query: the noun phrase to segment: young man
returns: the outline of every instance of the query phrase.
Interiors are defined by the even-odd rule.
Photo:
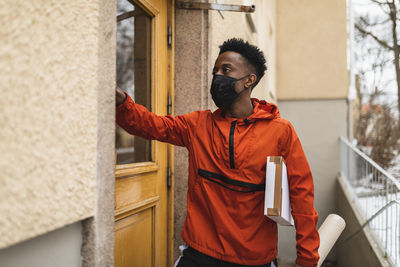
[[[296,229],[297,257],[296,266],[316,266],[318,261],[319,236],[316,227],[318,216],[313,205],[314,196],[312,175],[299,140],[291,124],[280,116],[277,106],[250,97],[252,91],[264,74],[266,68],[264,55],[258,48],[240,39],[233,38],[226,41],[220,46],[220,52],[213,69],[213,77],[210,91],[215,104],[220,108],[215,111],[197,111],[183,116],[158,116],[150,112],[144,107],[134,103],[132,99],[117,87],[117,123],[131,134],[187,147],[189,154],[189,166],[187,212],[182,236],[189,248],[183,251],[183,256],[178,263],[178,267],[245,266],[270,266],[277,256],[277,224],[264,215],[264,199],[266,160],[268,156],[283,156],[287,166],[292,212]]]

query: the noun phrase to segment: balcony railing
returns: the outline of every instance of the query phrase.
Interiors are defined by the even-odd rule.
[[[344,138],[341,136],[341,175],[348,183],[359,207],[363,214],[365,220],[374,234],[381,244],[389,260],[396,266],[400,266],[400,207],[399,203],[400,199],[400,182],[390,174],[379,166],[374,161]]]

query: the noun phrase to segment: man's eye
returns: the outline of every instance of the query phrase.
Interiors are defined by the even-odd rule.
[[[232,71],[228,68],[224,68],[223,71],[224,73]]]

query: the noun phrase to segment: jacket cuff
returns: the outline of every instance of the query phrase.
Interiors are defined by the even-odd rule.
[[[305,267],[316,267],[318,263],[319,262],[317,262],[307,259],[299,257],[297,257],[296,262],[296,264],[298,264]]]

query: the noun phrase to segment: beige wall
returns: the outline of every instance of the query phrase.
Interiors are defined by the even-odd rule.
[[[346,0],[284,0],[277,2],[277,52],[278,56],[277,67],[278,100],[301,99],[322,99],[347,98],[348,78],[346,64]]]
[[[218,57],[219,47],[223,42],[229,38],[236,37],[241,38],[259,47],[264,52],[267,62],[268,69],[262,79],[252,93],[252,97],[266,100],[276,102],[276,54],[275,49],[276,27],[275,4],[276,0],[253,1],[243,1],[237,0],[235,1],[229,1],[229,4],[243,4],[243,2],[247,5],[255,4],[256,8],[255,12],[247,15],[242,12],[226,12],[210,11],[209,16],[210,54],[209,61],[210,76],[216,58]],[[246,16],[251,18],[255,25],[255,32],[252,32],[250,25]]]
[[[0,121],[2,125],[0,132],[0,217],[0,249],[24,240],[94,215],[96,211],[96,177],[101,179],[103,169],[96,165],[103,160],[112,171],[112,161],[99,151],[99,144],[109,144],[108,155],[113,149],[113,132],[109,130],[99,131],[98,126],[113,126],[113,112],[114,52],[107,56],[108,60],[101,60],[105,40],[108,40],[107,50],[113,49],[115,39],[113,29],[100,28],[101,7],[99,1],[61,1],[57,0],[27,1],[17,1],[13,0],[0,7],[0,39],[2,43],[0,47]],[[115,19],[115,11],[111,6],[113,13],[111,18]],[[108,108],[99,108],[101,104],[106,104]],[[99,66],[100,63],[108,63],[105,67]],[[110,78],[101,78],[108,74]],[[110,111],[105,115],[102,111]]]

